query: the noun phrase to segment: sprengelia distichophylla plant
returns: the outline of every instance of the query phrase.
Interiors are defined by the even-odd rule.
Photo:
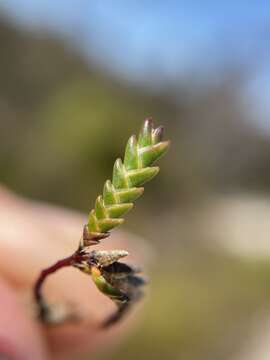
[[[138,275],[139,270],[118,260],[127,256],[128,252],[124,250],[90,250],[91,246],[99,244],[101,240],[109,237],[111,230],[124,222],[123,215],[132,209],[134,201],[142,195],[145,188],[141,186],[159,173],[159,167],[151,165],[165,153],[169,145],[169,141],[162,141],[163,127],[153,128],[153,119],[145,119],[138,138],[131,136],[126,146],[123,163],[120,158],[116,160],[113,169],[112,181],[108,180],[104,183],[103,194],[97,197],[94,208],[90,213],[87,223],[84,227],[82,236],[77,249],[72,255],[57,262],[53,265],[43,270],[37,280],[34,287],[34,297],[38,307],[38,315],[41,321],[48,323],[55,323],[52,309],[46,302],[41,291],[45,280],[49,275],[64,267],[72,266],[91,276],[97,288],[116,304],[118,310],[103,322],[102,326],[106,327],[118,321],[134,302],[142,297],[142,287],[146,281]]]

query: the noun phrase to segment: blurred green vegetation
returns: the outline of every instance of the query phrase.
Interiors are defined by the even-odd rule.
[[[178,256],[160,259],[160,263],[152,268],[150,289],[142,319],[138,321],[137,327],[122,347],[112,355],[110,355],[110,359],[175,359],[227,359],[249,333],[249,324],[253,320],[258,308],[269,309],[270,289],[269,283],[270,269],[270,262],[245,261],[201,248],[191,252],[184,251]],[[108,354],[98,357],[100,359],[107,358]]]
[[[219,83],[197,86],[188,78],[183,80],[180,85],[164,84],[163,88],[152,90],[129,83],[125,80],[114,77],[96,64],[87,64],[69,47],[58,40],[41,33],[24,32],[2,20],[0,26],[0,44],[3,50],[0,62],[0,115],[1,119],[0,144],[0,181],[25,196],[66,206],[88,212],[105,179],[110,178],[114,159],[122,155],[127,138],[138,129],[145,117],[152,116],[158,124],[165,125],[167,138],[172,139],[172,146],[167,157],[160,162],[161,174],[153,181],[150,192],[146,191],[143,200],[136,205],[136,210],[128,216],[126,227],[149,239],[157,255],[150,271],[151,283],[142,321],[130,337],[109,359],[194,359],[226,359],[241,340],[247,329],[247,325],[257,310],[269,304],[270,292],[269,284],[270,263],[254,262],[233,257],[206,248],[201,241],[201,235],[190,218],[185,228],[181,227],[185,214],[204,200],[209,194],[234,190],[264,190],[270,192],[270,141],[266,136],[255,131],[248,123],[248,115],[239,100],[238,93],[243,74],[239,71],[236,76],[233,68]]]

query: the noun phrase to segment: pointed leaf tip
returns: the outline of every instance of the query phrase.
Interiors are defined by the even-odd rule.
[[[152,144],[152,137],[153,125],[153,121],[150,117],[148,120],[147,118],[143,124],[141,131],[140,131],[138,143],[140,147],[148,146]]]
[[[155,144],[162,141],[164,132],[164,127],[162,126],[160,126],[154,130],[153,133],[153,144]]]
[[[112,182],[113,184],[116,189],[124,188],[128,188],[128,180],[126,177],[125,170],[121,159],[119,157],[115,162],[113,170],[113,178]]]
[[[156,176],[159,171],[159,167],[148,167],[140,169],[139,169],[132,171],[129,172],[129,180],[131,184],[131,185],[135,187],[140,186],[149,181],[155,176]]]
[[[110,218],[118,218],[132,209],[133,205],[133,203],[122,203],[124,204],[119,204],[111,205],[107,207],[107,211],[108,213]]]
[[[108,219],[103,219],[99,220],[99,226],[100,228],[102,233],[105,233],[109,231],[115,227],[120,225],[123,224],[124,220],[125,219],[117,218],[106,218]]]
[[[119,190],[117,193],[118,198],[120,203],[129,203],[134,201],[142,195],[144,191],[144,188],[142,187],[131,187],[133,188]]]
[[[125,152],[124,161],[124,165],[127,170],[135,169],[138,168],[139,163],[138,160],[138,149],[137,140],[135,135],[131,136],[127,143]]]
[[[103,199],[101,195],[100,194],[96,200],[95,207],[95,212],[97,219],[101,219],[107,217],[107,214],[106,209],[104,205]]]
[[[110,180],[107,180],[104,185],[103,192],[103,199],[105,206],[117,203],[114,191],[114,188]]]
[[[156,144],[152,146],[142,148],[140,152],[140,156],[141,162],[143,167],[146,167],[150,166],[158,159],[167,151],[169,145],[169,141],[165,141]]]

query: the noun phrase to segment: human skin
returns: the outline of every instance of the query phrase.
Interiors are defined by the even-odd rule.
[[[90,277],[73,268],[65,268],[49,277],[45,284],[44,293],[49,301],[67,306],[70,311],[74,311],[80,316],[81,320],[73,323],[71,322],[55,326],[45,326],[39,323],[35,316],[35,308],[32,295],[32,287],[41,270],[51,265],[58,260],[72,254],[77,246],[86,217],[76,212],[24,199],[0,186],[0,337],[0,359],[3,354],[9,359],[34,360],[68,359],[77,357],[79,353],[91,353],[111,346],[118,342],[122,335],[130,326],[134,318],[132,313],[119,324],[107,330],[101,330],[98,325],[105,317],[115,310],[113,303],[96,289]],[[106,249],[125,249],[140,258],[140,239],[117,231],[116,234],[104,240],[99,248]]]

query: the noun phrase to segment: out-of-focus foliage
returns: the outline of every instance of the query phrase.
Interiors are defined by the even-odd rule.
[[[269,301],[270,293],[268,282],[270,271],[269,263],[258,264],[238,261],[229,257],[220,255],[202,249],[196,253],[183,252],[181,257],[171,259],[174,264],[165,259],[161,269],[156,266],[151,276],[152,284],[144,311],[142,323],[136,331],[122,348],[111,357],[111,359],[125,359],[128,353],[128,359],[179,359],[183,358],[187,360],[198,359],[229,359],[239,345],[249,333],[249,324],[254,318],[257,308],[266,307]],[[166,268],[166,260],[168,264]]]
[[[231,67],[221,80],[212,85],[195,86],[191,78],[184,79],[178,86],[167,84],[153,91],[133,86],[126,81],[113,77],[101,68],[83,62],[76,53],[58,41],[43,34],[28,33],[9,25],[2,20],[0,24],[0,45],[2,50],[0,61],[0,181],[24,195],[87,211],[93,206],[96,195],[101,192],[104,180],[109,177],[114,159],[123,153],[126,138],[138,128],[145,117],[151,116],[166,127],[166,138],[172,139],[172,146],[168,157],[161,161],[161,175],[153,181],[152,191],[145,193],[145,201],[139,204],[133,214],[128,216],[127,226],[150,240],[157,255],[153,261],[151,289],[144,312],[144,319],[138,329],[111,359],[200,359],[225,359],[241,339],[250,319],[257,309],[269,302],[269,264],[251,264],[205,248],[202,244],[202,235],[193,218],[201,203],[210,192],[234,190],[270,190],[270,137],[258,133],[248,122],[249,116],[239,98],[240,85],[244,82],[245,73]]]
[[[268,150],[270,141],[255,133],[249,126],[238,96],[240,78],[236,81],[232,71],[232,77],[207,88],[194,87],[187,82],[176,88],[167,86],[154,92],[132,86],[109,75],[100,68],[88,66],[70,49],[53,39],[41,34],[24,33],[8,26],[2,20],[0,32],[0,44],[5,50],[1,59],[0,73],[2,81],[0,85],[1,144],[0,163],[0,179],[26,195],[54,201],[67,205],[87,209],[91,198],[98,192],[103,179],[107,177],[113,159],[121,154],[125,138],[136,129],[144,118],[151,115],[160,123],[164,124],[173,143],[170,163],[163,166],[167,176],[156,180],[156,189],[165,181],[167,190],[166,198],[175,201],[175,190],[181,199],[196,197],[210,186],[216,188],[231,188],[240,184],[253,188],[260,187],[268,188],[270,183]],[[180,164],[175,168],[174,163]]]

